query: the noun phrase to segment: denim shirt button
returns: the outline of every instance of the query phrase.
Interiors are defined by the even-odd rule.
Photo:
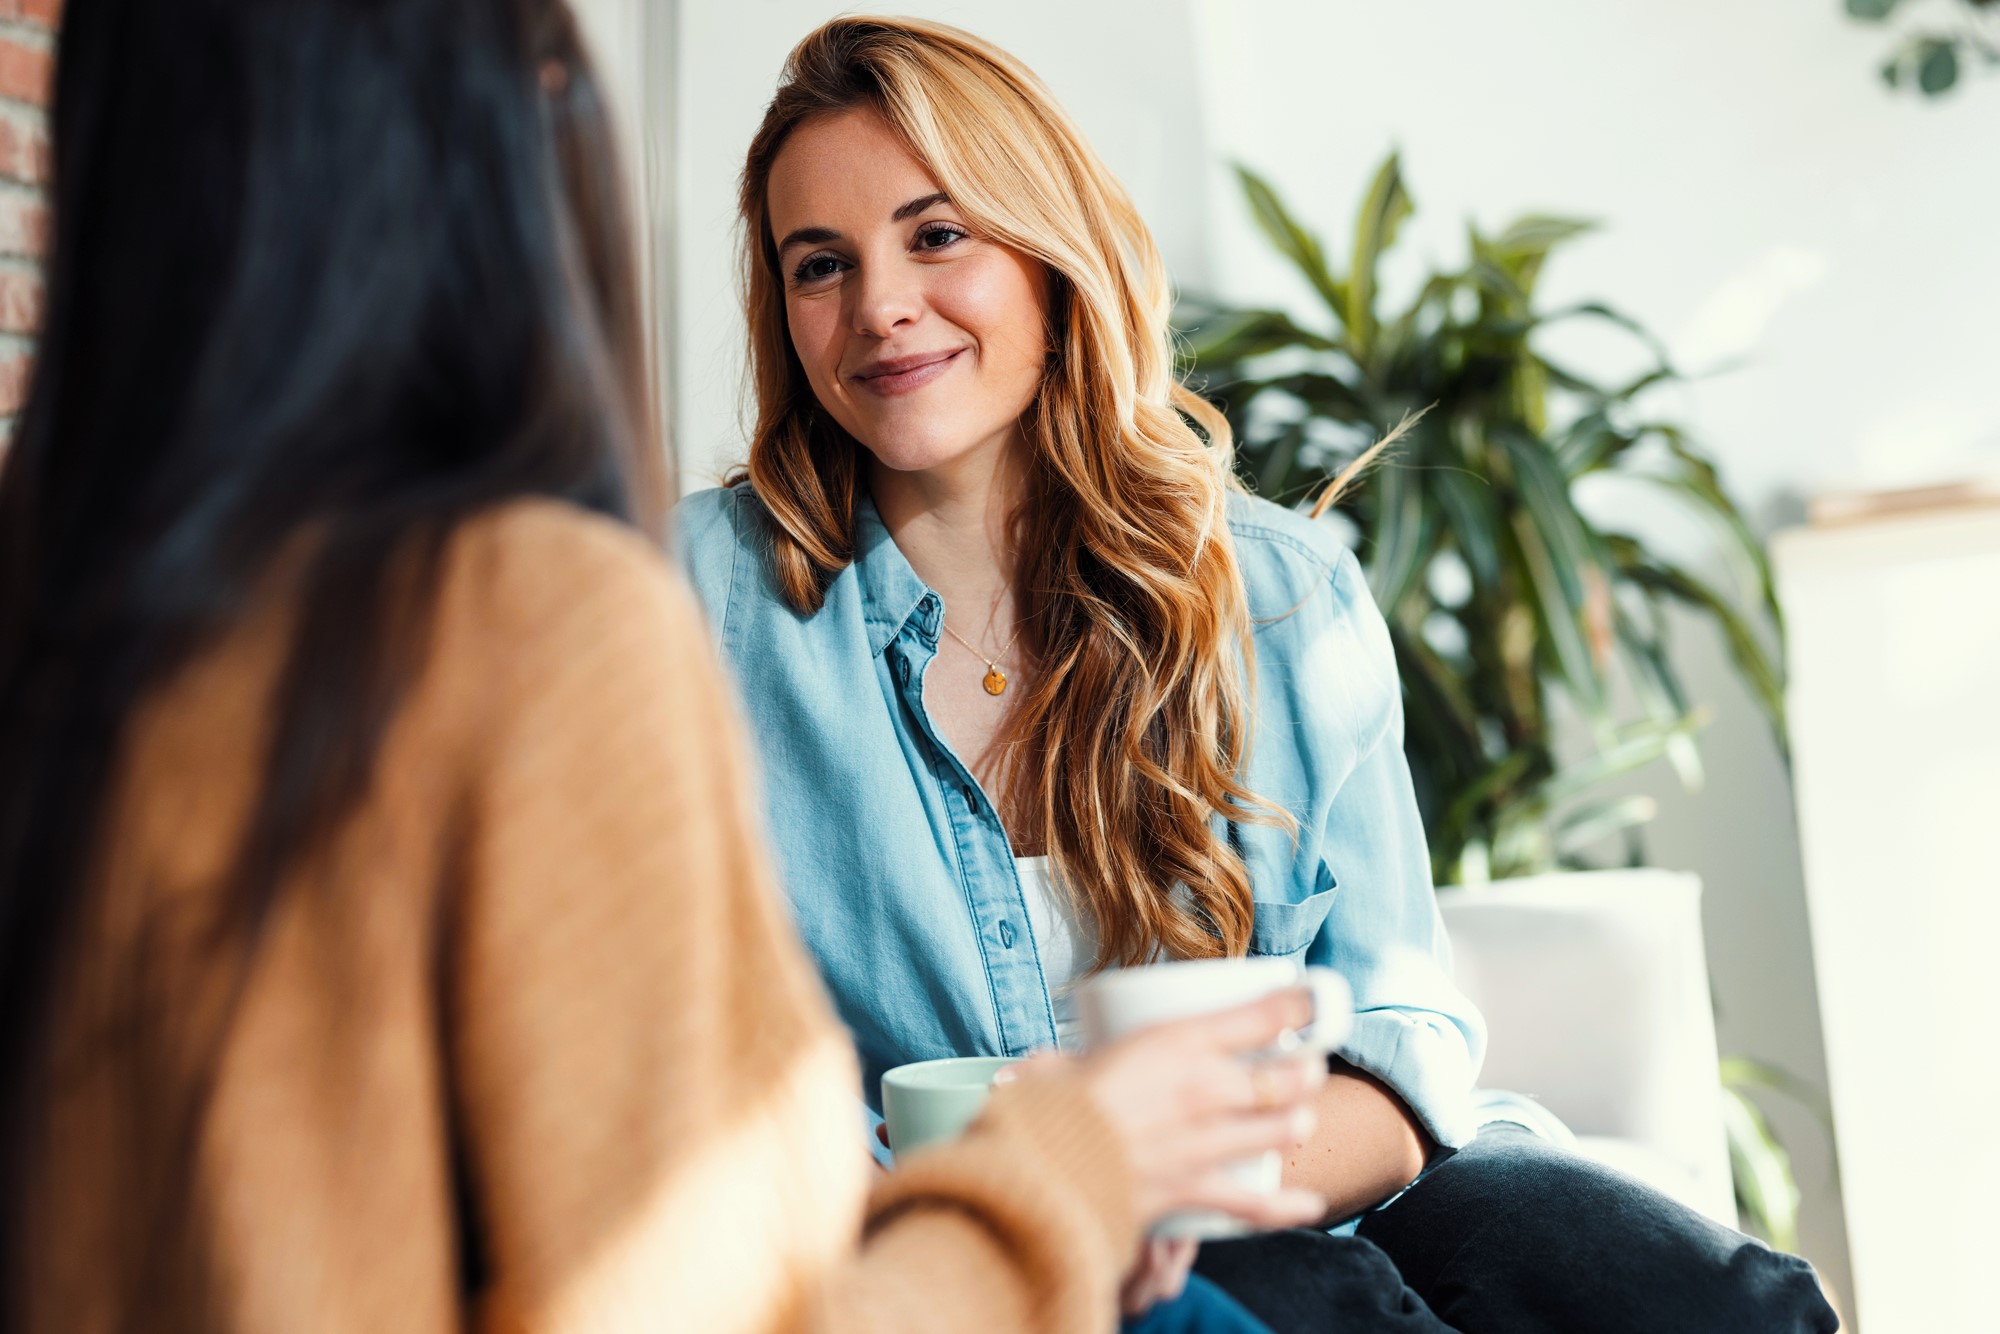
[[[998,931],[1003,947],[1011,950],[1015,942],[1016,932],[1012,922],[1004,919],[999,922]]]
[[[898,672],[900,683],[907,688],[910,681],[910,665],[907,657],[898,655]]]

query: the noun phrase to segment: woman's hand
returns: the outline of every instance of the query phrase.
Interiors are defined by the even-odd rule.
[[[1173,1300],[1182,1294],[1200,1243],[1192,1239],[1168,1238],[1149,1238],[1141,1244],[1138,1260],[1121,1285],[1120,1301],[1122,1314],[1128,1318],[1135,1318],[1144,1314],[1159,1302]]]
[[[1293,1188],[1265,1196],[1230,1179],[1225,1166],[1270,1151],[1286,1151],[1310,1137],[1315,1125],[1312,1097],[1327,1079],[1325,1056],[1315,1052],[1277,1059],[1245,1059],[1266,1052],[1287,1032],[1305,1028],[1312,1021],[1312,999],[1305,989],[1289,989],[1241,1007],[1149,1028],[1079,1059],[1077,1073],[1123,1145],[1137,1184],[1136,1207],[1142,1227],[1180,1209],[1209,1209],[1228,1213],[1262,1230],[1304,1225],[1322,1219],[1328,1206],[1321,1194]],[[1069,1063],[1065,1058],[1043,1056],[1001,1073],[1022,1080]]]

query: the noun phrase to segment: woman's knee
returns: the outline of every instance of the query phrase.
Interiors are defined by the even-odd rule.
[[[1450,1323],[1453,1311],[1513,1312],[1524,1328],[1653,1330],[1756,1331],[1760,1334],[1825,1334],[1838,1326],[1809,1266],[1712,1221],[1644,1184],[1525,1133],[1488,1133],[1440,1165],[1401,1198],[1365,1221],[1360,1231],[1390,1254],[1408,1281]]]

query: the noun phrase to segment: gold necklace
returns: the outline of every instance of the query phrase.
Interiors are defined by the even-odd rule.
[[[1008,686],[1008,678],[996,659],[987,657],[982,651],[951,629],[948,623],[941,623],[944,631],[987,665],[987,671],[982,681],[983,687],[988,694],[996,697],[1004,693]],[[1004,658],[1019,638],[1020,630],[1018,624],[1016,630],[997,657]]]

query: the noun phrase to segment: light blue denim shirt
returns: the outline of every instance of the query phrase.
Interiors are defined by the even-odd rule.
[[[803,617],[782,601],[766,558],[772,521],[751,488],[704,490],[683,501],[675,521],[685,563],[737,680],[761,757],[770,831],[799,927],[859,1048],[871,1107],[884,1069],[913,1060],[972,1054],[1020,1055],[1056,1044],[1051,1002],[1007,837],[993,804],[928,718],[921,690],[941,634],[943,602],[913,571],[868,501],[857,512],[855,562],[832,581],[820,612]],[[1241,824],[1234,829],[1256,899],[1251,952],[1334,966],[1351,982],[1359,1014],[1342,1056],[1392,1087],[1442,1145],[1461,1146],[1475,1130],[1469,1093],[1486,1041],[1481,1017],[1450,981],[1448,945],[1432,895],[1427,851],[1402,748],[1401,694],[1388,633],[1354,558],[1320,524],[1264,501],[1232,495],[1228,517],[1255,627],[1255,726],[1243,777],[1250,790],[1292,812],[1298,831]]]

